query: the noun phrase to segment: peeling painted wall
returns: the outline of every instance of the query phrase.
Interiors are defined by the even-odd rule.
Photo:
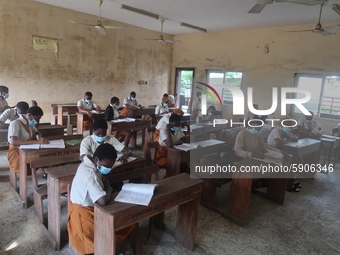
[[[103,108],[107,106],[112,96],[118,96],[122,102],[124,97],[128,96],[131,91],[136,91],[139,102],[146,106],[159,103],[162,96],[168,90],[170,79],[172,52],[172,44],[161,45],[157,42],[144,41],[144,38],[158,38],[160,33],[128,25],[126,29],[118,30],[106,30],[106,37],[99,36],[94,28],[71,23],[69,19],[82,23],[95,24],[98,18],[94,16],[26,0],[0,0],[0,84],[6,85],[10,90],[9,105],[15,105],[18,101],[36,99],[45,112],[42,122],[50,122],[50,103],[65,103],[76,102],[83,97],[86,91],[91,91],[94,95],[93,100]],[[59,52],[56,54],[48,50],[34,50],[32,44],[32,35],[58,39],[59,47]],[[118,22],[102,19],[104,24],[116,26],[123,25]],[[146,80],[148,85],[137,85],[138,80]]]
[[[289,27],[282,27],[237,31],[229,31],[203,34],[175,36],[175,40],[182,40],[184,44],[174,45],[172,73],[175,74],[175,68],[186,67],[195,67],[195,82],[204,82],[206,69],[226,70],[243,72],[242,89],[246,95],[247,87],[253,87],[254,95],[254,102],[259,104],[261,109],[270,109],[272,102],[272,87],[289,87],[294,86],[294,73],[324,74],[340,74],[340,53],[338,49],[340,41],[340,33],[329,36],[322,36],[311,32],[299,33],[288,33],[282,31],[309,29],[314,28],[315,24],[301,26]],[[340,120],[318,119],[328,134],[331,134],[332,127],[336,126]],[[233,118],[231,106],[223,106],[224,118]],[[280,118],[280,107],[273,115]],[[235,116],[233,120],[238,120],[240,116]],[[174,80],[172,75],[172,85]]]

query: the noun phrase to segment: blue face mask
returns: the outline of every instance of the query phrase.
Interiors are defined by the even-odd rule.
[[[18,113],[17,114],[17,115],[19,118],[22,117],[22,114]]]
[[[116,109],[118,110],[120,107],[119,105],[116,105],[115,108]]]
[[[111,169],[112,168],[109,168],[102,166],[97,165],[97,169],[101,174],[106,175],[110,173]]]
[[[169,105],[167,103],[163,103],[163,107],[167,107]]]
[[[86,99],[84,99],[85,103],[89,104],[91,101],[92,100]]]
[[[135,97],[130,97],[131,102],[132,101],[135,101]]]
[[[208,112],[208,116],[212,116],[212,112]]]
[[[5,99],[9,98],[9,93],[5,93],[3,96],[4,100]]]
[[[37,124],[37,121],[34,119],[30,120],[28,120],[28,122],[29,126],[33,126]]]
[[[106,137],[107,136],[101,137],[94,135],[95,140],[99,143],[101,143],[105,141]]]
[[[306,119],[307,124],[308,123],[311,123],[312,120],[308,120]]]
[[[253,128],[252,127],[249,131],[250,133],[254,135],[257,134],[258,134],[259,131],[257,129]]]
[[[282,127],[283,132],[286,133],[290,132],[290,127]]]
[[[181,127],[171,127],[171,130],[175,132],[177,132],[181,130]]]

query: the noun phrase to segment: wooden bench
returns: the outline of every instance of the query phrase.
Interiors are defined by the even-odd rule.
[[[58,105],[68,105],[66,106],[73,105],[77,105],[73,103],[66,103],[64,104],[51,104],[51,119],[50,124],[52,125],[56,125],[58,122]],[[69,115],[66,115],[62,117],[62,125],[67,125],[67,116]],[[73,123],[76,123],[76,116],[72,116],[72,119]]]
[[[184,173],[155,182],[158,186],[155,191],[152,200],[148,206],[144,206],[126,203],[121,203],[112,201],[107,206],[102,206],[95,204],[94,213],[94,244],[95,254],[100,254],[111,255],[116,254],[116,247],[114,235],[116,231],[124,228],[155,215],[153,222],[159,226],[163,226],[164,222],[164,211],[174,207],[178,206],[175,237],[178,242],[190,250],[194,249],[195,235],[198,217],[198,212],[202,188],[202,180],[195,178],[191,178],[188,174]]]

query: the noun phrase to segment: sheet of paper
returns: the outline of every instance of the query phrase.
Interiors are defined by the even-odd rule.
[[[132,184],[128,183],[123,185],[122,189],[114,200],[118,202],[122,202],[136,204],[148,206],[153,196],[154,190],[156,188],[157,184]]]
[[[51,140],[50,139],[49,144],[42,144],[41,143],[40,148],[65,148],[65,144],[63,139],[58,139],[60,140]]]
[[[19,148],[22,149],[39,149],[40,148],[40,144],[30,144],[28,145],[20,145]]]
[[[123,164],[123,162],[118,161],[117,160],[113,166],[113,168],[115,168]],[[128,157],[127,160],[129,162],[136,160],[136,157]],[[123,155],[121,154],[117,154],[117,159],[121,156]]]

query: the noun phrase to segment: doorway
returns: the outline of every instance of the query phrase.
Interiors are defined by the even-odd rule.
[[[193,68],[176,68],[175,86],[174,90],[175,92],[175,96],[177,100],[177,107],[178,107],[184,111],[184,113],[190,113],[191,100],[192,96],[194,77],[195,69]]]

